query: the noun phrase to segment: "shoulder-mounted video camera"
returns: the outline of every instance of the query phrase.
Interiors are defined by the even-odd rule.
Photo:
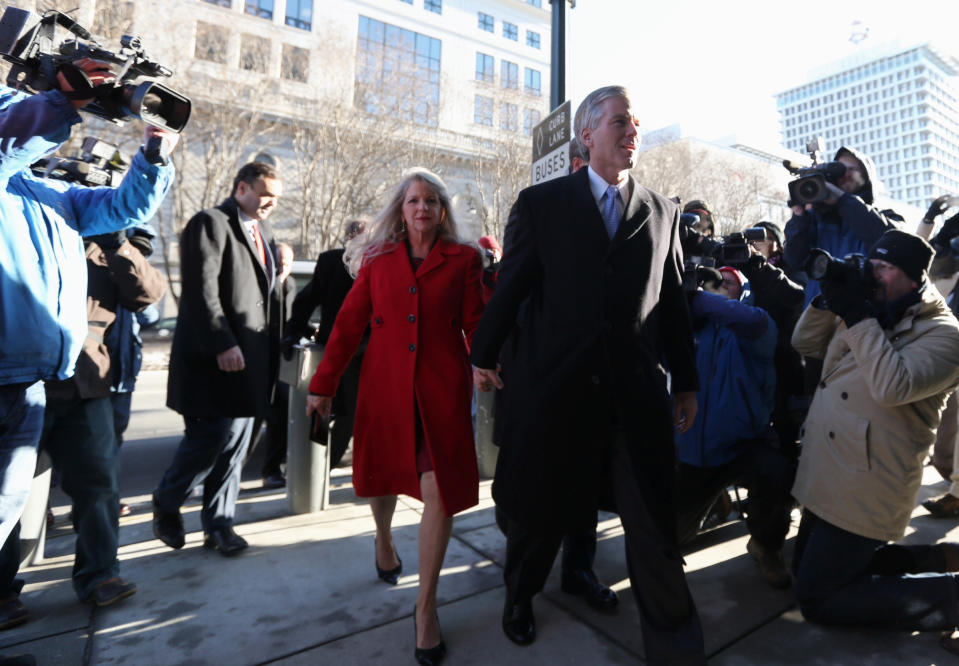
[[[62,69],[85,76],[71,64],[85,57],[110,63],[117,66],[115,82],[92,88],[91,96],[95,99],[81,110],[112,122],[124,123],[134,116],[155,127],[179,133],[186,125],[192,109],[188,98],[156,82],[155,78],[172,76],[172,71],[147,57],[137,36],[124,35],[121,39],[121,49],[116,53],[106,49],[91,38],[90,33],[68,16],[58,11],[47,11],[35,24],[29,25],[34,16],[30,11],[7,6],[0,20],[0,56],[12,64],[5,83],[11,87],[33,93],[58,88],[57,75]],[[63,28],[75,37],[55,44],[56,26]]]
[[[685,213],[680,216],[680,230],[683,249],[686,256],[711,257],[718,266],[732,266],[741,265],[747,262],[750,256],[749,243],[765,241],[767,237],[765,227],[754,227],[748,228],[741,232],[735,232],[719,237],[705,236],[694,230],[699,221],[699,216],[691,213]]]
[[[116,146],[93,137],[86,137],[82,143],[80,155],[72,158],[52,157],[40,160],[30,167],[37,176],[79,183],[88,186],[108,186],[115,187],[119,185],[130,164],[130,159],[121,153]]]
[[[827,251],[815,247],[810,253],[803,268],[810,279],[820,281],[847,282],[855,280],[864,286],[867,292],[873,290],[877,283],[871,262],[864,255],[857,253],[847,255],[842,259],[833,258]]]
[[[838,161],[822,163],[821,154],[825,147],[821,135],[806,143],[806,148],[813,163],[809,166],[801,166],[790,160],[784,160],[783,165],[788,171],[798,177],[789,183],[788,187],[790,196],[789,205],[804,205],[808,203],[818,203],[828,198],[829,192],[826,186],[827,182],[836,185],[846,171],[845,165]]]

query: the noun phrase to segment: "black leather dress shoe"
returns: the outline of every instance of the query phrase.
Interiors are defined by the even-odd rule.
[[[216,550],[222,555],[226,557],[231,557],[245,550],[248,546],[247,541],[235,533],[232,527],[214,528],[211,532],[205,534],[203,544],[204,548]]]
[[[504,608],[502,623],[503,631],[510,640],[516,644],[522,646],[530,645],[536,637],[534,620],[531,603],[512,603],[508,598]]]
[[[589,605],[598,610],[605,612],[611,612],[618,607],[618,597],[615,592],[598,581],[595,575],[591,570],[581,569],[576,569],[562,574],[561,588],[565,593],[583,597]]]
[[[181,549],[185,543],[185,534],[182,517],[179,511],[171,513],[163,511],[159,506],[155,492],[152,498],[153,512],[153,519],[152,523],[155,536],[168,546],[174,549]]]

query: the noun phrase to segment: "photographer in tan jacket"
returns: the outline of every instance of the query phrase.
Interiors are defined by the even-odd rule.
[[[904,535],[920,487],[924,457],[935,438],[946,399],[959,382],[959,324],[935,289],[929,288],[927,272],[934,251],[923,239],[899,230],[889,230],[869,249],[869,259],[832,261],[822,282],[822,294],[804,311],[791,340],[801,354],[824,359],[822,375],[801,434],[803,447],[792,495],[804,506],[793,562],[798,603],[806,619],[826,624],[865,625],[904,630],[953,630],[959,623],[959,580],[952,572],[959,571],[959,544],[913,545],[888,544]],[[953,650],[957,644],[947,637],[943,644]]]

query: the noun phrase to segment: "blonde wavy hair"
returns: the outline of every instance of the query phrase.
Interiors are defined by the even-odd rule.
[[[376,215],[363,232],[347,242],[343,260],[349,273],[355,278],[364,264],[376,257],[389,251],[407,238],[407,230],[402,218],[402,208],[407,190],[413,181],[420,181],[428,185],[435,193],[441,202],[442,212],[438,233],[440,238],[457,243],[461,242],[452,209],[451,201],[446,185],[438,175],[422,167],[415,167],[405,171],[402,179],[395,189],[387,205]]]

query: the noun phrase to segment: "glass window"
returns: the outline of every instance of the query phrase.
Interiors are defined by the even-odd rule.
[[[482,125],[492,126],[493,122],[493,98],[477,95],[474,98],[474,123]]]
[[[526,44],[531,47],[538,49],[540,48],[541,42],[540,34],[531,30],[527,30],[526,35]]]
[[[494,81],[495,74],[494,71],[494,58],[490,55],[476,52],[476,80],[491,83]]]
[[[504,103],[501,106],[500,114],[501,118],[500,126],[503,130],[515,132],[518,128],[518,110],[516,104]]]
[[[532,109],[524,109],[524,134],[528,136],[531,135],[534,127],[541,122],[541,115],[539,111]]]
[[[312,23],[312,0],[287,0],[285,21],[286,25],[310,31]]]
[[[247,14],[267,19],[272,19],[273,15],[273,0],[246,0],[245,5],[245,10]]]
[[[205,0],[205,2],[229,8],[232,7],[232,0]]]
[[[289,80],[306,83],[309,77],[309,50],[287,44],[283,44],[283,49],[281,69],[281,77]]]
[[[194,58],[222,64],[226,64],[226,46],[229,35],[226,29],[216,25],[198,21],[196,25],[196,34]]]
[[[437,126],[440,88],[441,40],[361,16],[359,20],[354,88],[354,104],[368,113],[386,115],[433,127]]]
[[[442,14],[442,0],[424,0],[424,9],[431,11],[438,14]]]
[[[241,34],[240,68],[261,73],[267,74],[270,54],[270,41],[265,38],[249,34]]]
[[[413,4],[413,1],[411,0],[401,0],[401,1],[411,5]]]
[[[542,0],[526,0],[527,4],[540,8],[542,7]]]
[[[503,88],[518,89],[518,64],[503,60],[501,63],[501,84]]]
[[[514,41],[518,41],[518,29],[515,24],[503,21],[503,36]]]
[[[537,70],[529,68],[525,68],[525,72],[524,87],[526,92],[539,96],[541,93],[541,73]]]
[[[486,31],[491,33],[494,32],[494,17],[490,15],[486,14],[482,12],[478,12],[478,25],[479,29]]]

